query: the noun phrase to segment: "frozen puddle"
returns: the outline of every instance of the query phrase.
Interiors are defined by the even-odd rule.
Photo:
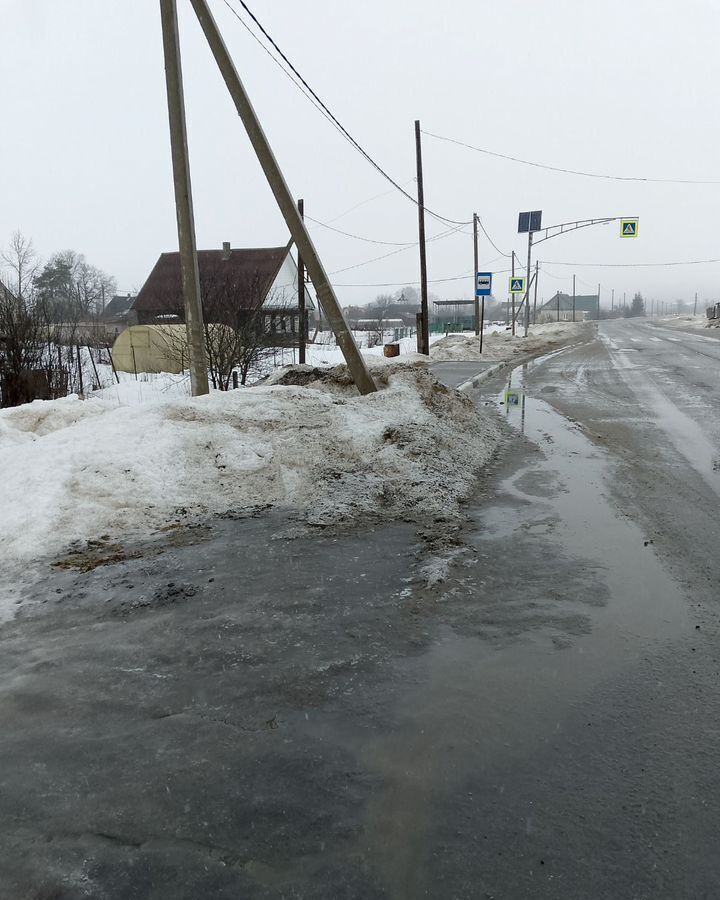
[[[481,516],[485,531],[481,541],[501,536],[513,543],[525,533],[533,534],[538,524],[551,522],[553,527],[543,535],[548,551],[577,560],[595,573],[607,602],[592,614],[592,633],[577,648],[585,654],[600,654],[605,662],[643,644],[675,635],[684,618],[685,604],[676,584],[668,575],[641,530],[634,523],[619,514],[606,495],[606,486],[613,474],[609,455],[592,443],[580,429],[546,403],[527,394],[524,388],[525,367],[518,367],[509,378],[508,388],[497,401],[510,424],[539,446],[543,455],[530,461],[501,484],[501,493],[514,502],[494,505]]]

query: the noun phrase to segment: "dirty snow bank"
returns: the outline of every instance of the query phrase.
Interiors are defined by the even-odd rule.
[[[587,323],[567,323],[561,322],[531,326],[528,337],[523,337],[521,327],[514,337],[510,331],[500,331],[484,336],[482,355],[480,351],[479,338],[472,334],[451,334],[434,344],[430,352],[431,358],[436,361],[463,361],[486,360],[496,362],[510,361],[519,354],[534,353],[550,350],[570,340],[581,337],[588,327]]]
[[[65,551],[69,545],[111,534],[113,540],[136,539],[191,516],[205,516],[270,504],[293,508],[312,524],[347,522],[362,516],[429,518],[458,516],[458,502],[470,492],[477,472],[492,454],[499,437],[498,427],[463,396],[440,385],[423,364],[381,365],[372,370],[383,389],[361,398],[349,382],[345,366],[333,369],[291,368],[275,375],[271,384],[199,398],[177,399],[160,404],[120,407],[113,400],[65,398],[0,411],[0,465],[4,476],[0,485],[0,559],[5,569]]]

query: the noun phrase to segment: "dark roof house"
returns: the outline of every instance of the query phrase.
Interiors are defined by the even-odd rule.
[[[537,323],[547,323],[553,321],[575,321],[596,320],[598,316],[598,295],[576,295],[573,316],[573,296],[559,292],[538,308],[536,319]]]
[[[128,293],[127,295],[116,295],[112,299],[105,307],[100,317],[100,321],[106,324],[135,324],[134,319],[130,314],[136,296]]]
[[[540,307],[539,312],[545,312],[556,313],[559,307],[561,312],[572,312],[573,306],[573,296],[559,292]],[[575,300],[575,308],[576,312],[583,312],[589,314],[588,317],[596,316],[598,305],[598,295],[576,295]]]
[[[232,249],[226,242],[221,250],[200,250],[197,255],[204,315],[206,321],[234,325],[239,316],[252,314],[261,308],[290,311],[298,309],[297,267],[288,246],[266,248]],[[184,320],[183,299],[179,252],[162,253],[132,305],[139,324],[151,324],[158,321]],[[306,307],[310,310],[315,308],[306,289]]]

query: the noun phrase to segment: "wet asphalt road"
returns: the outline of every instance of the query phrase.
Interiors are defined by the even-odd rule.
[[[0,629],[0,898],[11,900],[163,898],[374,898],[627,900],[709,900],[720,895],[720,776],[716,759],[720,725],[720,608],[718,604],[720,340],[641,323],[603,323],[599,337],[497,377],[470,394],[509,420],[506,452],[481,481],[458,556],[445,583],[429,589],[417,578],[428,551],[411,524],[366,527],[351,535],[302,531],[277,511],[214,523],[189,544],[89,572],[56,574],[38,587],[17,621]],[[503,403],[507,379],[518,393],[518,405]]]

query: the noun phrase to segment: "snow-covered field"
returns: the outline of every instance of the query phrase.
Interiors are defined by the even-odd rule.
[[[664,327],[670,327],[684,329],[703,330],[710,327],[720,327],[720,320],[709,320],[704,313],[701,315],[687,315],[663,317],[649,319],[648,321],[662,325]]]
[[[165,402],[121,406],[110,388],[83,401],[73,397],[55,401],[40,401],[0,412],[0,509],[0,564],[10,577],[36,562],[65,553],[71,545],[111,536],[113,541],[140,540],[172,524],[267,504],[290,507],[312,524],[346,523],[363,516],[430,518],[457,518],[459,501],[470,492],[477,473],[495,449],[499,435],[496,425],[463,396],[438,384],[424,363],[411,356],[406,364],[379,361],[373,370],[382,390],[362,398],[349,383],[343,366],[316,375],[310,367],[277,373],[267,385],[196,398],[172,396],[178,385],[167,377],[154,383]]]
[[[479,338],[472,334],[451,334],[431,345],[431,359],[438,361],[463,361],[486,360],[496,362],[510,361],[518,354],[543,352],[551,349],[561,343],[581,336],[587,326],[583,323],[560,322],[531,326],[528,337],[522,336],[522,329],[518,328],[516,336],[503,328],[499,328],[492,333],[484,335],[482,354],[480,350]]]

